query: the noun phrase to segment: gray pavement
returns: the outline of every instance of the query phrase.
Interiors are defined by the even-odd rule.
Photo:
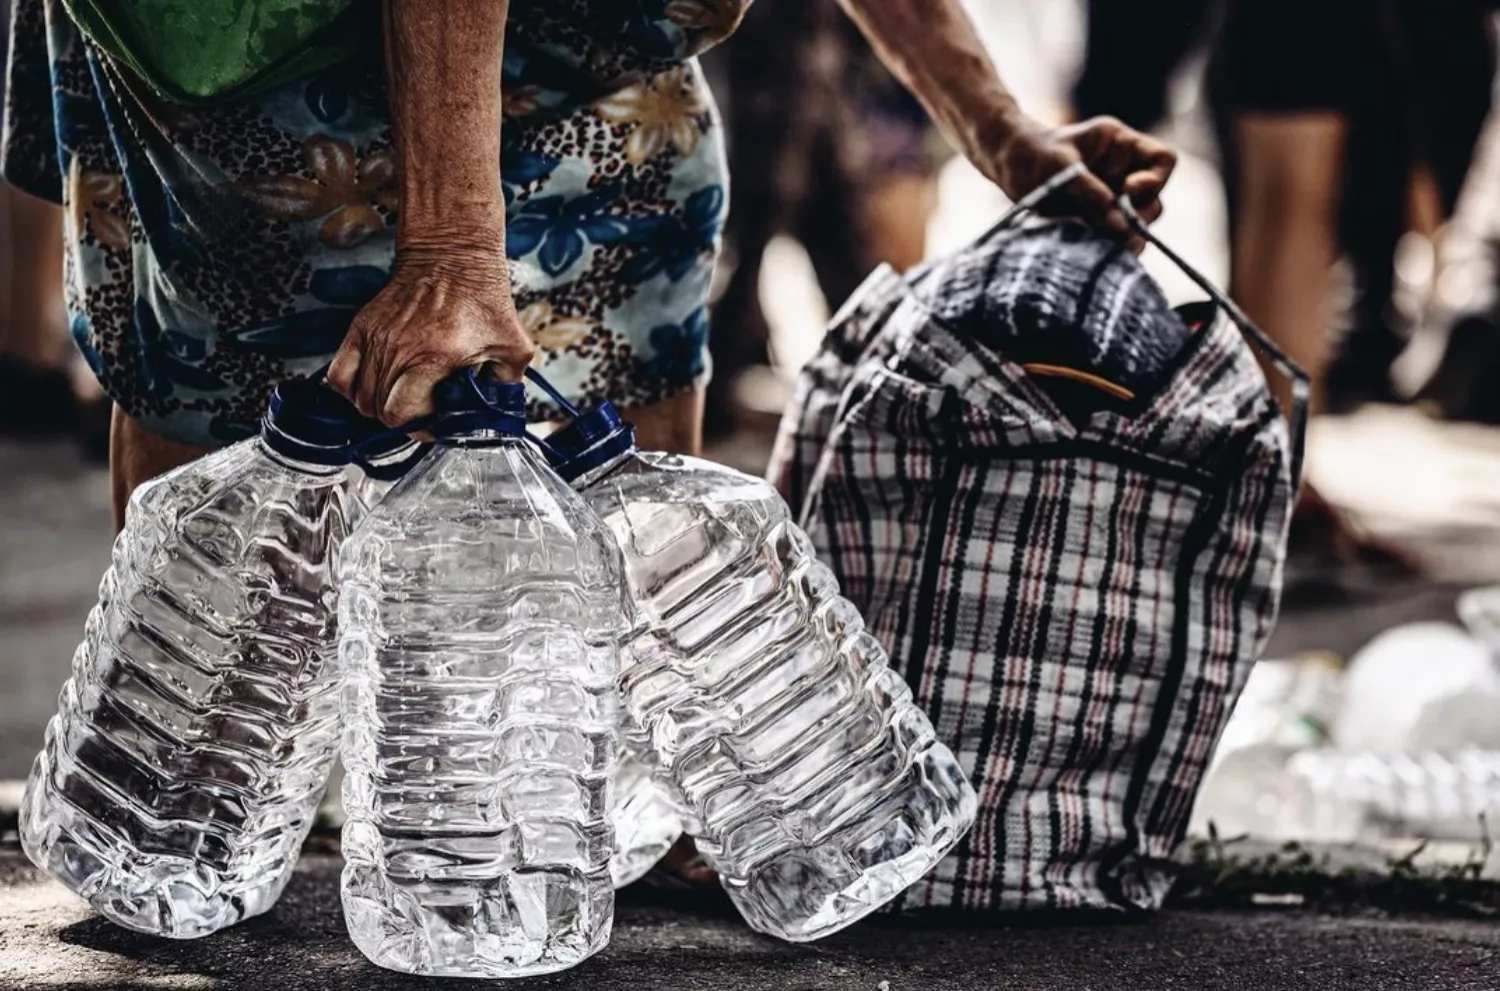
[[[1427,989],[1491,991],[1500,985],[1500,927],[1491,922],[1389,917],[1371,914],[1325,915],[1296,911],[1175,911],[1138,924],[948,925],[932,920],[878,920],[812,945],[791,945],[758,936],[727,916],[668,908],[627,895],[618,909],[614,937],[605,952],[570,972],[506,984],[517,989],[576,989],[582,991],[1090,991],[1182,988],[1194,991],[1423,991]],[[170,942],[127,933],[94,916],[57,886],[43,881],[12,852],[0,851],[0,988],[104,991],[146,989],[242,989],[246,991],[372,991],[485,986],[475,982],[417,979],[380,970],[363,959],[344,933],[337,897],[337,859],[325,853],[307,856],[279,906],[267,915],[200,941]]]
[[[106,471],[87,465],[72,444],[0,440],[0,597],[0,750],[0,780],[24,775],[52,711],[109,556],[112,529]]]

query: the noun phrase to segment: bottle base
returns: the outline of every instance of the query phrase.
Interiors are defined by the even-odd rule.
[[[354,937],[355,944],[368,960],[383,969],[412,976],[436,978],[504,980],[543,976],[572,969],[593,955],[593,951],[575,959],[551,959],[524,966],[469,965],[425,963],[401,953],[382,953],[378,947],[371,947]]]
[[[184,859],[133,855],[129,850],[112,851],[117,855],[108,861],[62,829],[44,842],[23,827],[21,844],[28,857],[39,868],[90,904],[103,918],[123,928],[160,938],[187,940],[205,937],[269,910],[276,902],[286,881],[250,889],[238,886],[232,891],[226,890],[212,870]]]
[[[829,887],[829,873],[816,863],[816,856],[786,857],[756,873],[748,883],[725,882],[726,891],[748,924],[755,930],[791,942],[809,942],[824,938],[852,925],[885,906],[928,873],[950,852],[964,834],[961,829],[945,846],[920,848],[860,873],[853,882],[833,890],[817,891]],[[791,898],[804,906],[811,895],[815,900],[811,912],[769,911],[765,905],[786,905]]]
[[[763,862],[740,879],[725,877],[725,888],[748,923],[757,930],[792,942],[812,941],[833,934],[885,906],[936,867],[969,831],[977,812],[977,797],[948,749],[935,744],[913,762],[905,789],[886,795],[878,807],[845,812],[847,825],[811,845],[793,847]]]
[[[397,882],[366,864],[346,863],[341,894],[346,924],[352,941],[370,961],[385,969],[416,976],[503,979],[542,975],[570,969],[606,946],[611,931],[613,890],[601,884],[582,887],[569,883],[572,878],[544,873],[442,884]]]

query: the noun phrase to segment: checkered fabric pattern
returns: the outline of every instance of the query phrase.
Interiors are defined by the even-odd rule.
[[[770,472],[817,546],[974,782],[980,798],[978,822],[956,851],[893,905],[898,908],[1147,910],[1159,907],[1171,883],[1170,855],[1180,841],[1206,761],[1277,613],[1292,489],[1288,432],[1256,361],[1234,325],[1211,305],[1190,316],[1205,323],[1175,358],[1161,386],[1127,410],[1105,409],[1080,422],[1062,415],[1043,389],[1008,356],[954,335],[895,272],[877,271],[835,318],[821,351],[803,372],[777,442]]]

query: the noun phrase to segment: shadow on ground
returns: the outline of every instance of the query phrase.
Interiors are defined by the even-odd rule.
[[[1131,924],[961,925],[940,917],[877,920],[813,945],[790,945],[759,936],[723,914],[677,909],[626,893],[620,904],[614,938],[606,952],[567,973],[511,982],[506,987],[574,991],[988,991],[1191,988],[1197,991],[1318,988],[1322,991],[1443,988],[1492,988],[1500,965],[1500,927],[1484,922],[1270,911],[1179,911]],[[485,986],[478,982],[419,979],[383,971],[364,960],[345,936],[337,894],[338,858],[323,854],[308,856],[274,912],[212,937],[184,942],[151,939],[116,928],[34,872],[12,868],[11,885],[0,887],[0,986],[64,991],[185,988],[295,991],[355,988],[365,991]]]

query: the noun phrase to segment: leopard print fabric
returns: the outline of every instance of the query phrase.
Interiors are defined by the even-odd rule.
[[[74,337],[111,398],[147,428],[181,442],[221,445],[253,433],[271,387],[285,378],[312,374],[330,361],[354,316],[389,280],[397,199],[387,97],[378,53],[246,102],[204,110],[166,105],[84,42],[57,0],[16,0],[2,167],[7,179],[26,191],[62,203],[66,212],[66,295]],[[520,319],[538,345],[538,365],[573,402],[645,406],[702,384],[707,378],[707,295],[728,199],[720,122],[693,55],[733,31],[749,0],[514,0],[504,68],[506,103],[500,170],[508,207],[507,249]],[[557,410],[538,398],[530,412],[535,419],[555,419]]]

